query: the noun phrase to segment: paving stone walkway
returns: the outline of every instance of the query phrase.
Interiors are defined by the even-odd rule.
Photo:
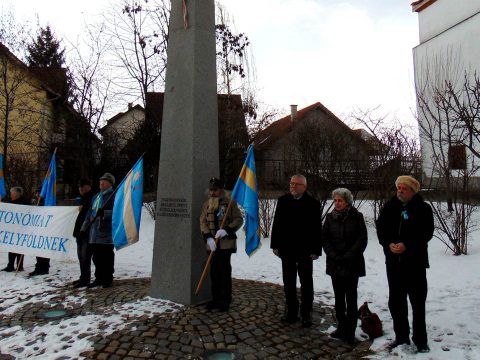
[[[363,341],[351,346],[341,341],[330,338],[325,332],[334,322],[331,309],[319,303],[314,303],[313,314],[313,326],[309,328],[302,328],[299,323],[287,325],[279,321],[284,309],[283,287],[274,284],[234,279],[233,286],[233,302],[229,311],[225,313],[206,310],[205,306],[182,306],[164,313],[153,315],[149,314],[137,315],[135,319],[130,318],[128,326],[105,337],[94,334],[82,334],[93,342],[93,350],[84,352],[80,355],[87,359],[109,360],[122,359],[196,359],[221,358],[217,352],[233,353],[235,359],[359,359],[369,354],[370,341]],[[73,320],[78,315],[95,314],[105,316],[114,313],[114,306],[131,303],[149,295],[150,279],[115,280],[113,288],[101,289],[77,290],[65,287],[47,291],[42,295],[48,300],[30,303],[10,316],[0,316],[0,328],[19,325],[25,330],[41,323],[60,321],[53,319],[47,319],[42,315],[48,310],[65,310]],[[14,359],[14,356],[0,354],[0,359]]]

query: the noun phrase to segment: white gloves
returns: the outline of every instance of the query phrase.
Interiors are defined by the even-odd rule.
[[[218,238],[222,238],[226,236],[227,236],[227,232],[223,229],[219,229],[216,233],[215,237]]]
[[[215,241],[214,239],[210,237],[210,238],[207,239],[207,249],[213,252],[216,250],[216,246]]]

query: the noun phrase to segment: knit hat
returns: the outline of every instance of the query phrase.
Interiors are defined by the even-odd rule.
[[[416,179],[412,177],[407,175],[403,175],[398,177],[395,182],[395,186],[398,187],[398,184],[403,184],[410,187],[414,192],[415,193],[419,192],[420,188],[420,184]]]
[[[223,184],[221,180],[215,177],[212,177],[209,181],[209,189],[223,189]]]
[[[113,185],[115,184],[115,177],[110,173],[107,172],[101,176],[99,180],[105,180],[109,182]]]
[[[78,182],[78,187],[81,187],[87,185],[91,186],[92,185],[92,181],[89,179],[85,178],[81,178]]]

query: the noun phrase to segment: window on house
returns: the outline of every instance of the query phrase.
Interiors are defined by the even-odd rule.
[[[449,166],[451,170],[461,170],[466,169],[467,165],[466,164],[466,146],[464,145],[451,145],[449,148],[448,152]]]

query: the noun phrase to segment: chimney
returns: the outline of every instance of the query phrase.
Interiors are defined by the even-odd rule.
[[[298,105],[290,105],[291,111],[291,120],[292,122],[296,122],[297,118],[297,109]]]
[[[128,110],[131,110],[133,107],[133,103],[129,102],[131,103],[128,103]]]

